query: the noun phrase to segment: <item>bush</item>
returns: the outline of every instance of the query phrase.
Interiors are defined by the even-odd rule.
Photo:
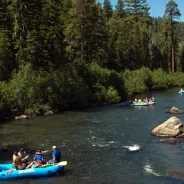
[[[124,70],[126,71],[122,73],[123,80],[125,81],[125,89],[129,97],[136,93],[141,93],[147,91],[151,88],[153,84],[152,79],[151,72],[148,68],[144,68],[144,67],[139,70],[129,71],[131,70]]]
[[[43,77],[42,77],[35,71],[33,71],[32,66],[29,64],[22,64],[19,69],[18,71],[14,71],[12,77],[12,78],[9,82],[5,83],[0,83],[0,90],[2,95],[2,99],[5,105],[11,109],[14,108],[18,108],[19,111],[24,112],[31,114],[35,114],[39,113],[39,106],[42,102],[43,98],[42,97],[42,93],[41,86],[46,86],[46,82]]]
[[[106,88],[98,83],[95,85],[96,93],[96,97],[99,103],[104,104],[109,104],[118,103],[120,101],[120,97],[117,90],[116,90],[111,86],[110,86],[107,88]]]
[[[153,71],[152,73],[153,87],[152,89],[166,89],[173,85],[172,75],[168,73],[167,73],[161,69],[160,68],[158,69]]]
[[[124,83],[119,73],[115,72],[114,70],[110,70],[106,68],[103,68],[96,64],[89,64],[91,65],[87,65],[83,70],[82,75],[85,81],[91,92],[92,102],[93,103],[107,104],[116,103],[120,101],[120,96],[124,94]]]

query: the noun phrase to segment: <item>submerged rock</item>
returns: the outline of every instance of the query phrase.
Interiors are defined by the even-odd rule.
[[[182,133],[177,136],[175,137],[178,138],[184,138],[184,133]]]
[[[177,139],[175,138],[165,138],[158,140],[161,142],[169,143],[173,144],[177,142]]]
[[[173,106],[170,110],[169,112],[173,114],[176,114],[181,113],[183,112],[179,109]]]
[[[55,113],[51,110],[48,111],[43,114],[47,116],[49,115],[53,115]]]
[[[180,179],[184,179],[184,173],[180,172],[169,172],[165,174],[167,175],[166,176]]]
[[[159,136],[167,136],[174,137],[182,133],[182,129],[183,125],[181,121],[181,120],[176,117],[172,117],[166,121],[158,126],[154,129],[153,128],[152,135]]]
[[[26,115],[22,115],[21,116],[17,116],[14,118],[18,120],[19,119],[27,119],[29,117]]]

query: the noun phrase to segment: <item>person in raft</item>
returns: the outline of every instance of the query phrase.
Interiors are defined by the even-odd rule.
[[[53,152],[52,153],[52,157],[53,157],[51,161],[50,159],[47,163],[47,164],[51,164],[58,163],[61,161],[61,152],[62,151],[58,150],[56,146],[53,146],[52,148]]]
[[[29,168],[33,167],[33,168],[37,167],[41,167],[45,162],[44,161],[44,157],[41,150],[37,150],[35,153],[35,156],[33,160],[26,168],[26,169]]]
[[[22,162],[22,160],[20,156],[19,157],[18,152],[15,151],[13,154],[13,164],[15,169],[22,170],[26,168],[26,164]]]
[[[181,88],[179,92],[179,93],[183,91],[183,88]]]
[[[25,163],[27,166],[29,163],[29,156],[26,152],[24,148],[20,148],[19,152],[18,153],[18,154],[24,164]]]

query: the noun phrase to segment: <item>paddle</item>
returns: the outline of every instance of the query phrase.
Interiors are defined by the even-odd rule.
[[[67,165],[67,161],[62,161],[58,163],[55,163],[43,165],[40,167],[46,167],[55,165],[62,166],[66,166]]]
[[[9,175],[16,169],[14,167],[8,170],[6,170],[7,174]]]
[[[67,161],[63,161],[56,164],[57,165],[66,166],[67,165]]]

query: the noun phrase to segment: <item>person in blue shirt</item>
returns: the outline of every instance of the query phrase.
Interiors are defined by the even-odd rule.
[[[48,165],[49,164],[59,163],[61,160],[61,151],[56,148],[58,147],[54,146],[52,148],[53,151],[52,154],[53,159],[48,161]]]
[[[35,167],[33,168],[38,167],[42,166],[43,163],[44,165],[44,157],[41,151],[42,150],[37,150],[35,156],[33,160],[34,161],[30,163],[26,168]]]

